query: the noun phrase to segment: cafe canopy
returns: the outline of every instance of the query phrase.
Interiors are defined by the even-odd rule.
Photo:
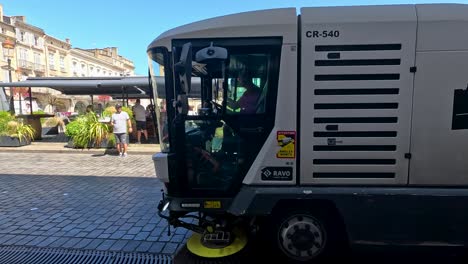
[[[152,89],[150,85],[150,79],[146,76],[127,76],[123,77],[28,77],[25,81],[1,83],[0,86],[7,87],[28,87],[31,95],[31,87],[47,87],[61,92],[66,95],[89,95],[93,101],[93,95],[108,95],[115,99],[120,99],[124,102],[129,99],[146,98],[152,99]],[[165,97],[164,77],[156,76],[156,81],[159,99]],[[198,94],[201,88],[200,80],[197,78],[192,78],[192,85],[191,94]]]
[[[133,76],[131,77],[28,77],[25,81],[5,83],[0,84],[0,86],[9,87],[47,87],[61,92],[66,95],[101,95],[118,96],[122,97],[124,95],[129,97],[127,98],[149,98],[151,91],[149,84],[149,78],[146,76]],[[158,79],[163,77],[155,77]]]
[[[149,79],[147,76],[133,76],[129,77],[29,77],[24,81],[4,83],[1,83],[0,86],[7,87],[29,87],[29,94],[31,94],[31,87],[47,87],[59,91],[63,94],[68,95],[89,95],[93,101],[93,95],[108,95],[116,99],[122,99],[124,103],[127,99],[146,98],[151,98],[151,91]],[[163,85],[163,77],[156,77],[157,83]]]

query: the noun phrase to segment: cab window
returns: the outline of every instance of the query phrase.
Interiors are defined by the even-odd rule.
[[[232,54],[230,57],[227,82],[227,106],[226,110],[227,114],[235,115],[238,114],[245,114],[249,115],[254,114],[261,114],[265,113],[266,96],[268,92],[268,70],[271,58],[269,54],[255,53],[253,54]]]

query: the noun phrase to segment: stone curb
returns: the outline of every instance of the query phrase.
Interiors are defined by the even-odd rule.
[[[10,148],[6,149],[0,148],[0,152],[30,153],[49,153],[72,154],[105,154],[116,155],[118,150],[113,149],[109,150],[95,149],[86,150],[88,149],[81,150],[77,149],[21,149],[21,146],[16,149]],[[152,151],[146,150],[133,150],[129,149],[129,154],[134,155],[151,155],[156,153],[157,151],[156,149]]]

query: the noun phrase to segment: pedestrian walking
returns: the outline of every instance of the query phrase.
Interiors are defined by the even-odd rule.
[[[132,129],[131,121],[129,115],[125,112],[122,111],[122,107],[119,103],[115,106],[116,110],[116,113],[112,114],[111,119],[111,125],[113,128],[113,132],[115,136],[117,144],[117,148],[120,157],[127,157],[128,139],[128,132],[131,133]]]
[[[133,113],[136,121],[137,135],[137,144],[141,144],[141,135],[143,132],[146,141],[148,141],[148,134],[146,126],[146,119],[147,113],[145,109],[141,104],[139,99],[137,99],[135,104],[133,108]]]

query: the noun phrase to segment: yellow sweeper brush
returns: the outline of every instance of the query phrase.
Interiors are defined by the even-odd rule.
[[[190,252],[198,256],[206,258],[220,258],[229,256],[239,252],[246,246],[247,242],[247,237],[245,232],[237,228],[230,232],[217,231],[213,232],[207,232],[203,234],[194,233],[187,243],[187,247]]]

